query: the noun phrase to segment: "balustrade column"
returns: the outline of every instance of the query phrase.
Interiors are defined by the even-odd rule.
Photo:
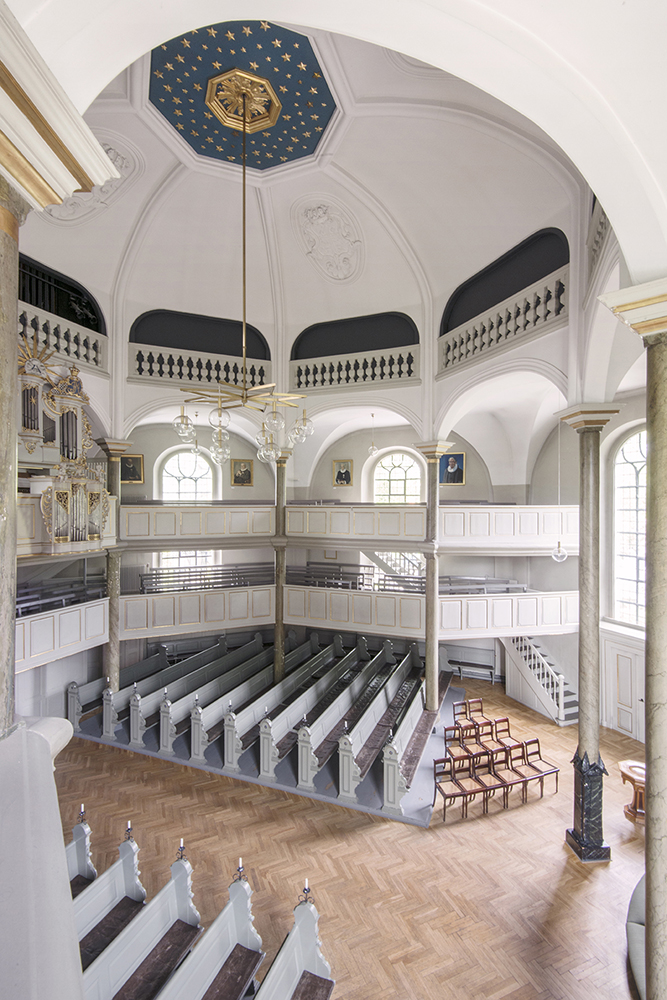
[[[578,431],[580,451],[579,607],[579,645],[578,690],[579,712],[578,745],[573,759],[574,775],[574,820],[572,829],[567,830],[566,841],[582,861],[610,861],[610,849],[604,842],[602,817],[603,775],[607,773],[599,753],[600,695],[600,602],[599,598],[600,550],[600,435],[603,428],[618,411],[600,404],[580,404],[569,409],[560,417]]]
[[[16,583],[17,404],[19,394],[18,373],[17,307],[18,291],[19,229],[30,209],[4,178],[0,176],[0,740],[14,729],[14,689],[15,655],[14,650]]]
[[[646,808],[646,907],[645,924],[646,1000],[663,1000],[667,978],[667,854],[664,844],[667,817],[667,279],[661,279],[601,296],[601,301],[642,337],[647,348],[647,435],[648,441],[646,523],[646,632],[645,665]]]
[[[286,551],[285,518],[286,496],[286,475],[287,463],[292,453],[290,449],[284,449],[276,462],[276,533],[273,541],[275,553],[275,618],[274,641],[274,683],[281,681],[285,674],[285,640],[284,617],[284,597],[286,578]]]
[[[427,711],[439,711],[439,566],[438,543],[439,489],[439,458],[453,445],[449,442],[433,441],[420,443],[416,445],[426,459],[427,467],[426,501],[427,499],[425,549],[426,565],[425,588],[425,698]]]

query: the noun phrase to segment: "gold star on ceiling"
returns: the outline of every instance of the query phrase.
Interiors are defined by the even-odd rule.
[[[260,28],[261,26],[261,30],[267,31],[270,30],[270,26],[268,22],[264,21],[261,21]]]
[[[217,30],[212,27],[208,27],[210,28],[207,28],[208,33],[210,36],[215,38],[217,34]]]
[[[244,26],[242,30],[246,37],[250,36],[252,33],[250,27],[248,27]]]

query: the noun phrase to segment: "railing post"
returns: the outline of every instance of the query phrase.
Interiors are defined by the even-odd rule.
[[[564,703],[565,680],[564,676],[561,672],[558,676],[558,697],[557,701],[558,709],[558,713],[557,718],[559,723],[563,724],[565,720]]]

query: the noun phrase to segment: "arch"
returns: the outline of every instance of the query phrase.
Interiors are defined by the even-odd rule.
[[[46,311],[94,332],[107,336],[106,323],[102,310],[94,296],[79,282],[21,253],[19,257],[19,300],[35,307]]]
[[[531,235],[461,284],[451,295],[444,310],[440,330],[440,336],[461,325],[486,310],[567,264],[570,258],[568,240],[562,230],[555,228],[545,228]]]
[[[368,456],[362,466],[361,473],[361,496],[362,502],[375,502],[374,495],[374,474],[377,466],[387,455],[397,452],[405,453],[416,462],[420,469],[421,479],[421,487],[420,502],[425,502],[426,496],[426,483],[427,465],[423,455],[417,450],[407,445],[395,445],[379,449],[376,455]]]
[[[421,503],[424,495],[424,474],[420,464],[408,449],[396,448],[387,451],[376,460],[372,470],[373,484],[373,502],[378,503]]]
[[[207,354],[218,354],[242,357],[242,322],[164,309],[146,311],[135,319],[130,330],[129,341],[174,350],[188,349]],[[259,360],[270,360],[271,356],[268,342],[254,326],[246,325],[247,357]]]
[[[153,470],[153,496],[157,499],[163,499],[163,480],[165,468],[169,462],[177,456],[183,454],[190,453],[190,447],[182,444],[177,444],[160,453],[154,461]],[[222,499],[222,481],[221,468],[214,463],[208,449],[201,447],[201,453],[198,457],[210,468],[212,485],[211,494],[211,499]]]
[[[412,319],[404,313],[388,312],[314,324],[299,334],[292,345],[291,360],[304,360],[348,353],[385,350],[419,344],[419,335],[416,325]]]

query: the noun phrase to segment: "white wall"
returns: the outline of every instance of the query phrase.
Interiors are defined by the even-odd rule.
[[[68,684],[73,681],[83,684],[102,675],[102,647],[100,646],[16,674],[15,681],[16,713],[20,716],[66,716],[66,693]]]

